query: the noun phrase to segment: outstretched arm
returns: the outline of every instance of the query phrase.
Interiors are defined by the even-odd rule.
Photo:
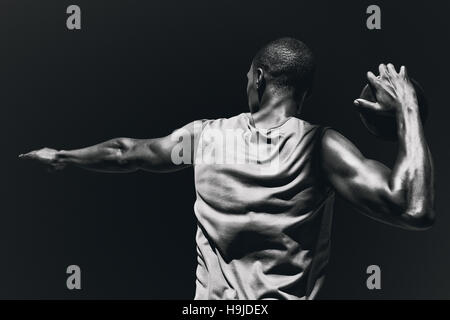
[[[18,156],[23,159],[29,159],[38,161],[48,165],[54,169],[61,169],[68,165],[72,165],[91,170],[103,172],[131,172],[141,169],[153,172],[167,172],[179,170],[187,167],[191,165],[193,160],[196,130],[198,131],[199,122],[193,122],[175,131],[170,135],[160,138],[148,139],[117,138],[92,146],[75,150],[58,150],[47,148],[34,151]],[[180,157],[184,160],[180,162]],[[189,153],[188,155],[182,153]]]
[[[380,65],[380,76],[376,77],[373,73],[368,72],[368,80],[376,93],[377,103],[373,103],[359,98],[354,102],[358,107],[371,109],[382,112],[395,112],[398,126],[398,155],[393,170],[374,160],[366,159],[352,143],[334,130],[327,130],[324,134],[322,142],[322,164],[331,184],[339,194],[364,213],[375,219],[388,224],[412,230],[428,229],[433,223],[435,216],[433,207],[434,199],[433,165],[430,152],[426,142],[419,114],[418,105],[415,91],[403,66],[398,74],[392,64],[387,65]]]

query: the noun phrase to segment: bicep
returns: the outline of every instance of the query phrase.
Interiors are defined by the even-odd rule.
[[[395,192],[390,185],[391,170],[381,163],[377,161],[365,158],[359,150],[347,139],[333,130],[327,130],[323,136],[321,149],[322,151],[322,165],[329,182],[339,195],[349,202],[355,207],[364,213],[375,219],[380,220],[386,223],[397,225],[398,222],[396,217],[392,215],[392,212],[401,212],[402,196],[399,192]]]
[[[191,166],[193,162],[194,150],[194,144],[199,130],[201,130],[201,121],[194,121],[174,131],[170,134],[164,137],[159,138],[138,140],[135,145],[133,153],[136,158],[138,159],[139,167],[144,170],[158,172],[165,172],[176,171]]]

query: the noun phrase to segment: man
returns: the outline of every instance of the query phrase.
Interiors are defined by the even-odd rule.
[[[119,138],[82,149],[69,151],[46,148],[28,153],[19,157],[41,161],[58,170],[70,164],[88,169],[111,172],[126,172],[140,169],[155,172],[166,172],[194,166],[197,197],[194,208],[198,224],[196,239],[198,259],[195,299],[311,299],[315,297],[323,282],[329,252],[331,217],[334,193],[338,194],[366,215],[385,223],[410,230],[428,229],[434,222],[433,199],[433,169],[430,155],[419,116],[416,94],[404,66],[397,72],[392,64],[380,65],[378,78],[371,71],[366,75],[376,97],[376,103],[360,99],[355,100],[356,107],[395,113],[398,125],[398,158],[392,171],[377,161],[366,159],[351,142],[334,130],[312,125],[296,117],[311,89],[315,65],[312,53],[305,44],[293,38],[282,38],[269,43],[256,54],[247,75],[248,79],[247,92],[250,111],[228,119],[206,120],[191,123],[166,137],[145,140]],[[225,156],[232,155],[232,161],[208,161],[223,150],[224,144],[216,137],[232,131],[241,144],[226,144]],[[238,163],[237,158],[246,160]]]

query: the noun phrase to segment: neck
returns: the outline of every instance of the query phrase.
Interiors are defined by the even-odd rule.
[[[261,99],[261,103],[258,110],[251,114],[255,127],[264,128],[271,128],[279,125],[285,122],[289,118],[294,116],[298,113],[299,105],[291,95],[275,96],[274,94],[273,96],[266,98]]]

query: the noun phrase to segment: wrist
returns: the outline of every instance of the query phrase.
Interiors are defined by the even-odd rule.
[[[60,151],[56,151],[55,156],[55,162],[58,164],[66,164],[68,160],[69,156],[68,152],[64,150],[58,150]]]
[[[400,103],[399,109],[398,107],[397,110],[397,114],[400,115],[419,115],[419,106],[417,100],[418,99],[414,99],[410,98],[411,99],[403,99]]]

